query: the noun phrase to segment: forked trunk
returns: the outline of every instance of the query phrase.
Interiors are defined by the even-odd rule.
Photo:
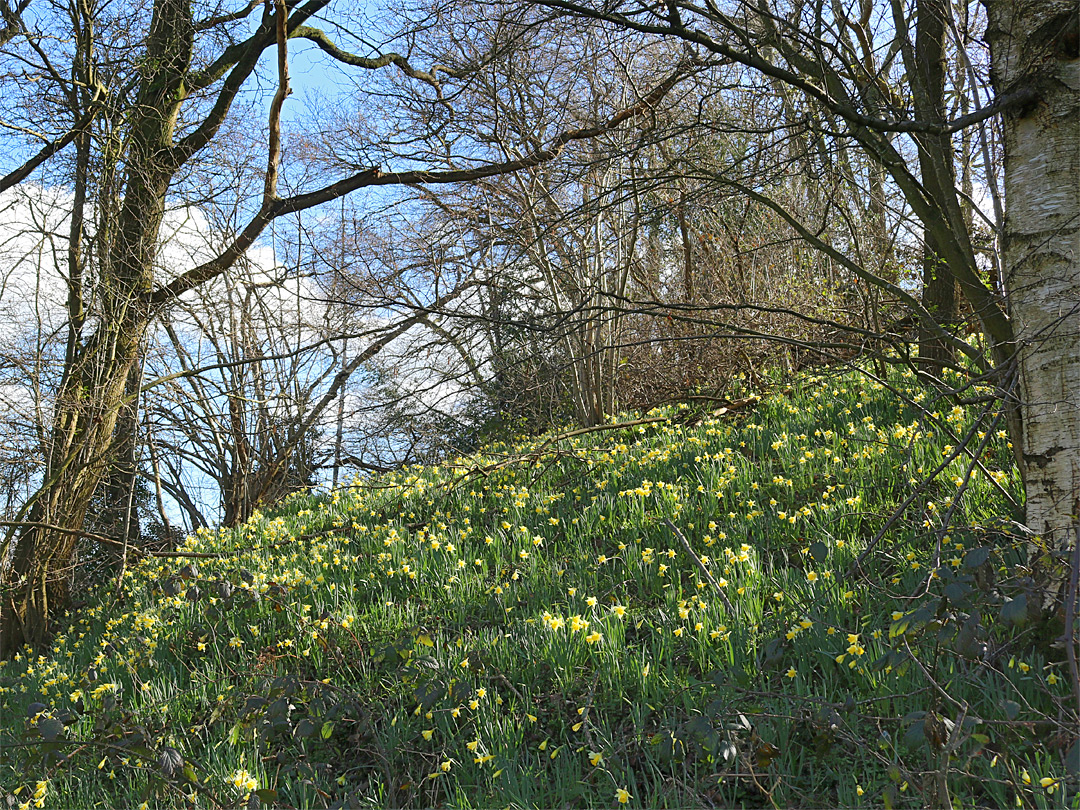
[[[36,646],[47,640],[49,614],[66,608],[75,559],[75,541],[81,532],[90,500],[104,479],[108,462],[113,454],[117,420],[126,404],[126,385],[150,321],[147,298],[153,286],[153,271],[167,190],[177,166],[172,149],[178,113],[185,94],[184,79],[190,66],[194,32],[190,0],[156,0],[146,49],[149,55],[134,109],[130,116],[123,198],[115,228],[99,271],[98,326],[84,343],[76,333],[69,345],[63,379],[55,404],[46,472],[29,517],[32,524],[18,539],[11,565],[0,570],[0,657],[26,643]]]
[[[100,333],[83,350],[70,369],[57,401],[52,434],[53,444],[44,482],[27,522],[35,525],[20,535],[10,567],[3,571],[3,603],[0,607],[0,658],[6,657],[24,644],[37,645],[46,640],[49,613],[68,605],[73,568],[76,564],[75,545],[93,495],[104,478],[111,453],[117,417],[124,403],[128,372],[137,354],[138,340],[129,332],[111,341]]]

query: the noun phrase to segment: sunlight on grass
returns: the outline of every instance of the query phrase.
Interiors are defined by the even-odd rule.
[[[887,387],[850,373],[806,378],[743,413],[715,416],[674,408],[650,413],[667,420],[544,444],[549,437],[488,447],[480,456],[363,480],[325,496],[298,497],[232,531],[200,531],[180,550],[191,557],[146,559],[127,572],[118,602],[103,588],[41,655],[27,652],[0,668],[5,745],[0,780],[22,807],[209,807],[250,802],[291,806],[751,806],[924,805],[945,746],[952,796],[968,805],[1066,807],[1063,740],[1037,740],[1030,730],[1044,716],[1059,716],[1069,692],[1061,668],[1030,644],[1001,642],[1013,628],[988,606],[973,625],[987,580],[1015,565],[1021,553],[1002,530],[1012,515],[998,486],[1018,497],[1005,435],[971,410],[937,401],[899,374]],[[955,448],[967,430],[988,441],[981,470],[962,452],[913,501],[855,573],[852,566],[887,518]],[[666,518],[685,535],[696,562],[665,523]]]

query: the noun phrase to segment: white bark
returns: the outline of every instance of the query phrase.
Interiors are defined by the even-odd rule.
[[[1026,523],[1047,541],[1063,546],[1069,528],[1080,513],[1080,61],[1077,57],[1077,14],[1075,0],[986,0],[990,26],[992,76],[999,96],[1027,86],[1036,90],[1038,99],[1027,107],[1006,111],[1003,122],[1005,157],[1005,285],[1019,353],[1019,395],[1023,426],[1022,455],[1027,496]]]

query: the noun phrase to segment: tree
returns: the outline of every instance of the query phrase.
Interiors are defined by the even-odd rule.
[[[450,171],[385,170],[363,160],[286,196],[279,191],[283,150],[282,108],[290,91],[287,51],[290,38],[307,38],[340,63],[364,74],[391,66],[425,88],[427,108],[438,110],[447,102],[441,82],[470,72],[464,58],[459,69],[420,70],[394,51],[367,57],[346,52],[313,24],[319,15],[333,15],[329,0],[266,2],[202,9],[189,0],[155,0],[146,7],[77,4],[48,7],[32,27],[21,24],[5,46],[5,59],[35,72],[37,101],[5,93],[13,117],[31,124],[15,130],[46,144],[4,176],[1,188],[20,182],[73,142],[76,146],[66,178],[75,199],[68,242],[68,339],[62,379],[55,393],[47,434],[47,455],[40,486],[19,511],[1,552],[0,655],[47,637],[49,612],[68,603],[68,571],[86,510],[103,479],[117,441],[117,422],[130,399],[127,387],[152,322],[182,296],[227,273],[276,219],[312,208],[367,187],[465,182],[553,160],[568,143],[599,136],[635,119],[659,100],[680,75],[592,124],[560,132],[513,160],[463,157]],[[266,54],[273,57],[276,77],[267,115],[264,173],[259,187],[236,190],[248,213],[221,251],[194,266],[164,276],[158,260],[162,221],[169,206],[198,196],[195,169],[217,143]],[[97,219],[90,246],[84,240],[87,213]],[[33,124],[55,129],[54,135],[38,135]],[[26,155],[24,146],[6,154]],[[8,90],[17,77],[7,72]]]
[[[957,36],[949,5],[927,0],[887,4],[731,0],[726,3],[559,0],[535,0],[544,7],[664,41],[682,42],[694,53],[723,57],[741,68],[744,82],[785,87],[818,112],[807,124],[810,136],[855,147],[880,174],[885,194],[896,194],[919,222],[928,271],[926,304],[822,235],[796,211],[757,189],[728,177],[717,178],[781,215],[809,243],[873,287],[889,291],[908,307],[938,359],[955,352],[994,382],[1003,402],[1016,458],[1027,492],[1027,525],[1046,542],[1032,546],[1033,559],[1044,559],[1049,583],[1061,582],[1042,550],[1062,547],[1075,519],[1080,432],[1077,412],[1080,353],[1077,311],[1080,252],[1075,250],[1078,224],[1077,177],[1077,15],[1073,4],[1054,2],[1009,3],[986,0],[995,92],[993,100],[961,117],[945,121],[942,99],[946,39],[962,50],[974,42]],[[954,135],[1002,114],[1005,156],[1004,288],[999,291],[984,269],[967,224],[963,194],[956,186],[951,154]],[[952,276],[982,328],[987,352],[962,340],[950,329]],[[886,55],[875,62],[860,58],[872,52]]]
[[[1080,130],[1075,122],[1080,118],[1080,11],[1073,2],[986,0],[992,76],[998,98],[1024,99],[1003,109],[1005,214],[1003,232],[1004,283],[1010,319],[1015,333],[1022,434],[1020,441],[1026,496],[1027,527],[1045,539],[1047,548],[1063,547],[1069,528],[1080,520],[1080,248]],[[1079,537],[1073,553],[1080,554]]]

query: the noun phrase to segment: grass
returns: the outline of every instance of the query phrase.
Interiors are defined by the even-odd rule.
[[[958,806],[1078,807],[1067,670],[1041,625],[1028,619],[1017,569],[1025,551],[1007,531],[1018,489],[1004,435],[988,416],[938,399],[903,375],[879,383],[851,372],[807,377],[739,412],[709,415],[678,407],[617,420],[662,419],[553,441],[551,437],[490,446],[478,456],[363,480],[327,495],[296,497],[234,530],[199,531],[174,558],[147,558],[126,572],[119,597],[104,586],[64,622],[48,651],[28,652],[0,666],[0,784],[18,807],[290,807],[782,807],[936,806],[947,799]],[[984,445],[981,470],[955,448],[968,431]],[[913,500],[854,571],[854,563],[900,503]],[[922,479],[951,455],[956,456],[933,482]]]

